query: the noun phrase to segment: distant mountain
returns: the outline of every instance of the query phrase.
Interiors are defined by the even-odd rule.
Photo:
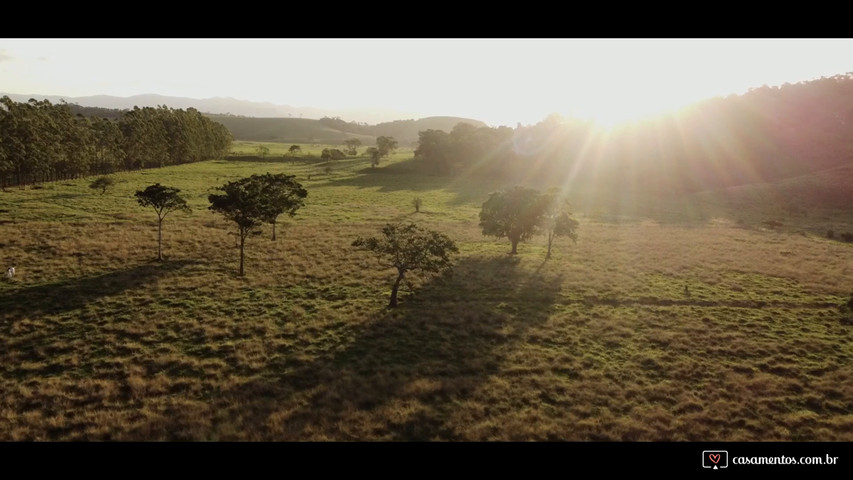
[[[0,92],[0,96],[6,95],[16,102],[25,102],[32,98],[39,100],[46,99],[52,103],[66,102],[83,106],[116,109],[131,109],[135,106],[143,107],[165,105],[172,108],[181,109],[194,108],[203,113],[265,118],[295,118],[318,119],[325,117],[342,117],[348,120],[373,124],[401,119],[418,117],[418,113],[385,109],[341,109],[337,110],[308,107],[295,107],[288,105],[279,105],[267,102],[255,102],[224,97],[217,97],[205,99],[198,99],[148,94],[125,97],[102,95],[76,97],[34,94],[16,94]]]

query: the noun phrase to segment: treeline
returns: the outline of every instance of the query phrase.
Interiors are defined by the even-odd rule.
[[[421,130],[416,155],[416,163],[422,170],[436,174],[458,175],[466,172],[510,177],[541,178],[567,183],[595,180],[617,188],[673,193],[711,189],[775,180],[831,168],[853,161],[853,75],[848,74],[778,87],[761,87],[743,94],[706,100],[674,113],[605,129],[591,122],[553,115],[534,125],[520,126],[515,129],[459,126],[450,132]]]
[[[418,139],[418,132],[422,130],[429,130],[450,129],[458,123],[466,123],[480,128],[487,125],[478,120],[455,117],[439,116],[417,119],[398,120],[370,125],[360,122],[347,122],[337,117],[331,118],[325,117],[318,120],[322,125],[346,133],[376,137],[383,136],[396,138],[401,144],[407,146],[414,144]]]
[[[441,130],[431,129],[419,132],[418,146],[415,152],[415,161],[421,171],[425,173],[443,175],[454,175],[464,172],[478,175],[493,176],[507,173],[518,159],[512,143],[517,132],[508,127],[478,127],[465,123],[459,123],[448,133]]]
[[[107,174],[118,171],[157,167],[201,161],[224,156],[230,148],[231,135],[225,127],[203,116],[196,109],[176,110],[164,106],[137,108],[127,111],[115,120],[73,114],[69,104],[51,104],[48,100],[23,102],[15,102],[5,95],[0,100],[0,185],[4,186],[27,184],[76,178],[81,176]]]
[[[374,127],[364,122],[347,122],[338,117],[323,117],[318,121],[323,125],[333,129],[348,133],[367,135],[372,135],[373,133]]]

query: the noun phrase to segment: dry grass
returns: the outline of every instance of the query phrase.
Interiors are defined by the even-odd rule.
[[[65,204],[48,196],[76,194],[77,185],[0,193],[0,204],[15,220],[0,225],[4,260],[16,263],[18,277],[0,284],[0,440],[538,440],[853,441],[853,382],[851,325],[842,321],[836,306],[850,298],[853,261],[851,246],[816,237],[739,228],[723,221],[701,226],[664,225],[648,221],[618,225],[582,218],[578,245],[560,242],[552,260],[544,262],[544,240],[521,245],[518,257],[508,257],[509,243],[483,237],[476,227],[476,213],[492,184],[457,186],[432,178],[357,173],[364,165],[340,169],[337,177],[308,181],[307,207],[281,229],[276,243],[265,234],[248,240],[246,278],[236,277],[238,254],[227,224],[203,209],[205,190],[235,176],[278,168],[307,176],[316,166],[210,163],[164,169],[160,174],[189,194],[194,214],[168,218],[164,226],[164,263],[157,263],[154,215],[132,204],[131,192],[159,179],[154,171],[125,174],[114,195],[91,195]],[[451,235],[461,248],[452,277],[414,280],[397,310],[385,310],[393,272],[377,269],[373,258],[349,248],[355,236],[374,233],[384,220],[407,217]],[[424,198],[424,212],[411,213],[412,196]]]

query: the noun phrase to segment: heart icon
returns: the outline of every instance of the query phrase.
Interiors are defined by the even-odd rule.
[[[716,464],[718,463],[720,458],[720,454],[709,454],[709,458],[712,462]]]

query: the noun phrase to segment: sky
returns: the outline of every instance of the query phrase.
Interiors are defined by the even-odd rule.
[[[419,116],[445,115],[479,119],[493,126],[537,123],[552,113],[610,123],[661,113],[707,98],[745,93],[750,88],[779,85],[853,72],[853,39],[428,39],[355,38],[296,39],[0,39],[0,93],[76,96],[99,95],[129,96],[148,93],[195,98],[225,97],[294,106],[334,109],[368,108],[401,110]]]

